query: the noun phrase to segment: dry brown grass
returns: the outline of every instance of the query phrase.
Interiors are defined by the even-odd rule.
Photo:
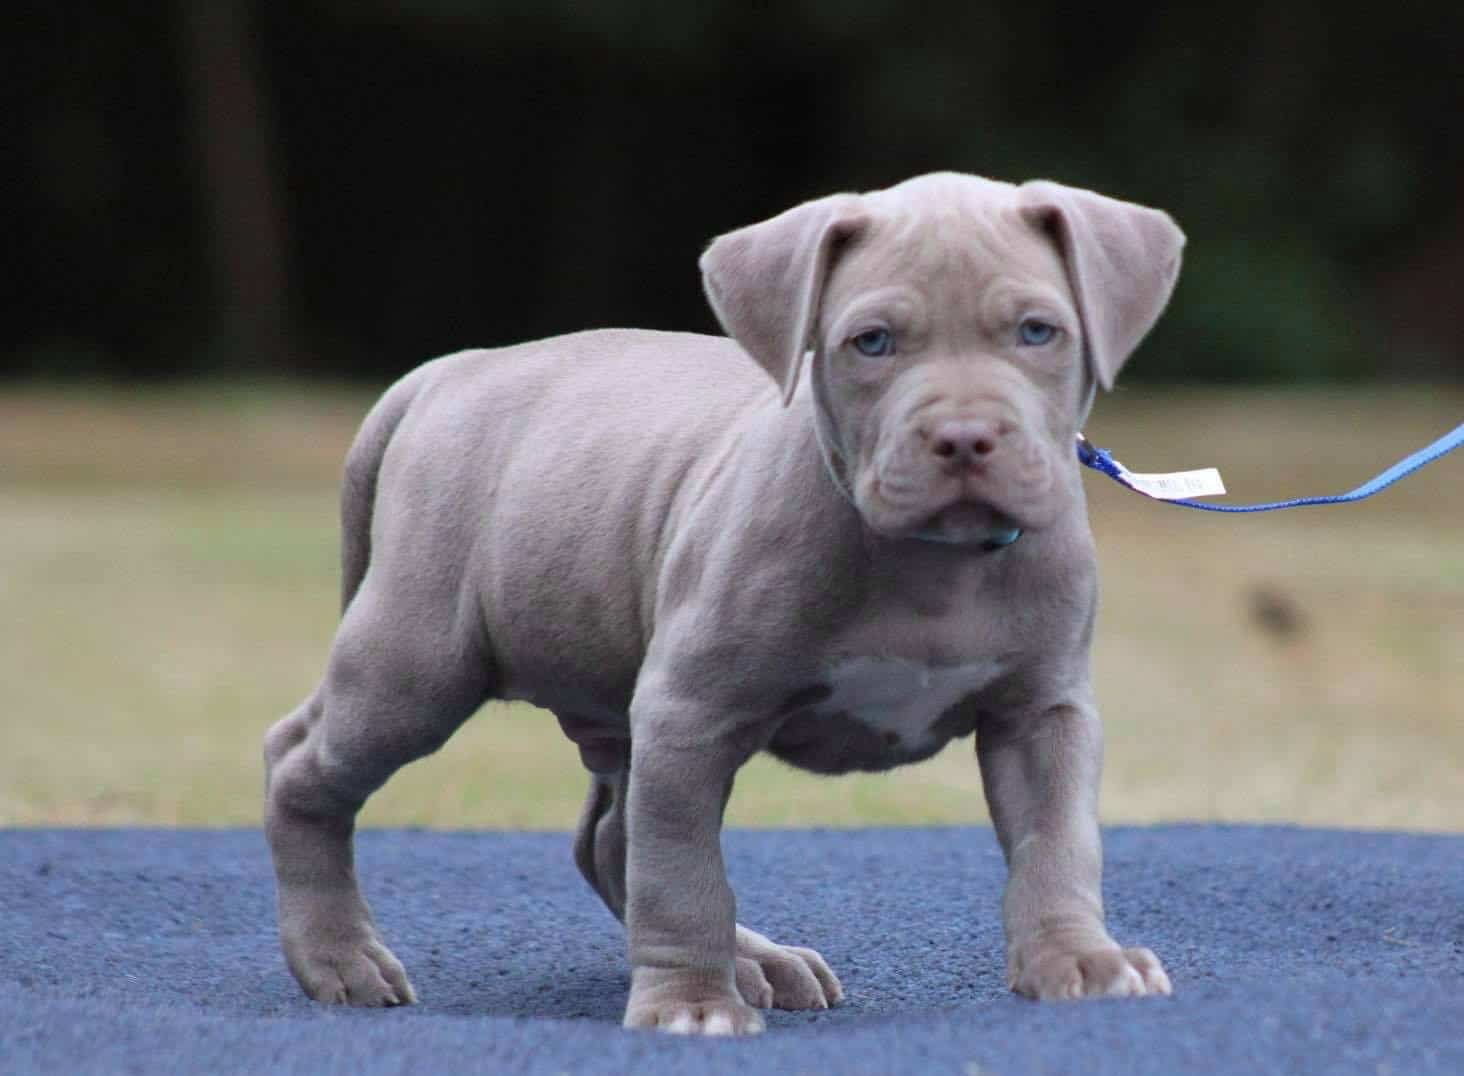
[[[96,394],[10,390],[0,395],[0,676],[5,689],[0,824],[252,824],[258,817],[260,732],[311,688],[330,640],[335,608],[335,486],[340,461],[369,395],[278,389]],[[1152,504],[1092,475],[1088,488],[1106,588],[1094,665],[1109,738],[1103,812],[1108,820],[1225,819],[1464,830],[1464,454],[1437,464],[1365,505],[1225,518]],[[1168,470],[1215,463],[1245,500],[1341,491],[1464,418],[1464,391],[1406,391],[1167,393],[1133,389],[1101,402],[1089,433],[1136,470]],[[404,771],[367,808],[368,823],[564,827],[573,824],[583,784],[575,755],[548,716],[521,706],[490,706],[438,756]],[[729,815],[738,824],[863,824],[982,820],[985,812],[968,743],[925,764],[887,775],[823,780],[759,760],[741,777]],[[1289,611],[1296,629],[1276,630]]]

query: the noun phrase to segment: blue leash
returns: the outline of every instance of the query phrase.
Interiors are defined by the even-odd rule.
[[[1214,512],[1243,513],[1268,511],[1306,506],[1349,503],[1370,497],[1431,462],[1438,459],[1464,444],[1464,423],[1426,447],[1415,452],[1357,488],[1339,495],[1307,497],[1275,502],[1246,505],[1216,505],[1185,498],[1154,498],[1185,507]],[[1110,477],[1127,488],[1140,492],[1126,479],[1129,472],[1106,451],[1093,445],[1084,436],[1078,435],[1077,458],[1086,466]]]

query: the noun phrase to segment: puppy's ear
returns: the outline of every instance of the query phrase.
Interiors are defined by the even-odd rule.
[[[699,260],[706,295],[722,326],[781,386],[785,406],[794,396],[803,354],[811,344],[823,288],[838,247],[867,226],[859,196],[842,193],[802,204],[771,219],[717,237]]]
[[[1164,212],[1043,180],[1021,185],[1022,212],[1028,221],[1052,235],[1064,259],[1086,339],[1088,362],[1098,384],[1105,390],[1111,389],[1120,368],[1157,320],[1171,296],[1178,275],[1185,236],[1169,216]]]

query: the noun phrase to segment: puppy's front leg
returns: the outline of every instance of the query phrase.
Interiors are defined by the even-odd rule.
[[[710,1035],[751,1034],[763,1031],[762,1017],[740,996],[735,979],[736,933],[735,899],[726,878],[720,843],[722,815],[735,772],[751,753],[722,714],[709,713],[694,702],[639,693],[632,707],[632,746],[627,803],[628,825],[626,920],[633,981],[624,1021],[627,1027]]]
[[[1170,983],[1160,961],[1146,948],[1120,948],[1105,929],[1101,890],[1102,856],[1096,804],[1102,757],[1102,733],[1095,707],[1086,701],[1073,705],[1060,705],[1038,712],[988,719],[979,726],[977,748],[990,811],[1010,871],[1003,904],[1009,986],[1018,993],[1040,999],[1157,994],[1169,994]]]

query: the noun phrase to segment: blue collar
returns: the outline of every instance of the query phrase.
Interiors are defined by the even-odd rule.
[[[992,552],[1014,544],[1022,535],[1022,530],[1016,527],[1012,527],[1004,531],[994,534],[983,543],[982,547],[985,551]]]
[[[1019,527],[1010,527],[993,533],[981,541],[965,542],[944,537],[939,532],[922,530],[914,533],[910,536],[917,540],[956,546],[972,546],[984,552],[994,552],[1005,548],[1015,543],[1023,533]]]

